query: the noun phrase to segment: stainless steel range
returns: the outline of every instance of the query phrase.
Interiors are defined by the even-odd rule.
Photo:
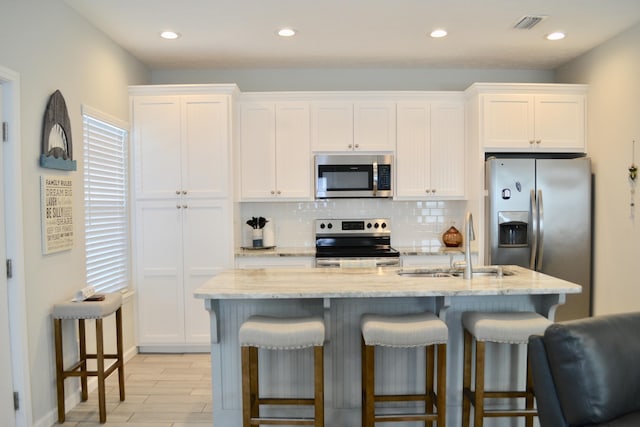
[[[316,251],[316,267],[369,267],[396,266],[400,265],[400,256],[398,251],[391,247],[391,225],[389,219],[379,218],[375,219],[316,219],[315,233]]]

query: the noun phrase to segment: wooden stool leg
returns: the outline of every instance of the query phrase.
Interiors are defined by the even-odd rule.
[[[375,399],[374,395],[375,385],[375,346],[369,346],[363,343],[362,356],[363,369],[364,375],[362,379],[364,383],[363,419],[362,424],[363,427],[373,427],[375,423]]]
[[[116,312],[116,335],[117,355],[118,371],[119,391],[120,401],[125,401],[125,382],[124,365],[123,348],[122,325],[122,315],[121,308],[118,308]]]
[[[463,373],[463,399],[462,422],[462,427],[469,427],[470,423],[470,408],[471,404],[469,395],[470,391],[471,382],[472,356],[472,336],[465,328],[464,333],[464,350]]]
[[[250,411],[251,404],[250,383],[250,374],[249,347],[243,346],[241,348],[242,392],[242,407],[243,427],[250,427],[250,420],[251,416]]]
[[[447,356],[447,344],[438,344],[437,389],[437,427],[446,427],[446,376],[447,362],[446,364]]]
[[[435,393],[434,384],[434,363],[435,365],[434,356],[435,354],[433,345],[425,347],[425,371],[426,375],[425,384],[425,414],[433,414],[434,401],[433,397]],[[432,427],[432,421],[425,421],[425,427]],[[441,363],[439,359],[437,363]]]
[[[485,342],[476,340],[476,344],[475,385],[474,419],[474,427],[483,427],[484,411],[484,394],[485,380],[484,376],[485,362]]]
[[[82,401],[88,401],[88,395],[87,378],[88,380],[87,369],[88,371],[87,362],[86,337],[85,319],[78,319],[79,344],[79,348],[80,366],[81,375],[80,379],[81,383],[81,397]]]
[[[61,319],[54,319],[54,337],[56,361],[56,376],[57,396],[58,418],[58,423],[64,423],[65,419],[65,405],[64,378],[62,338],[62,323]]]
[[[531,366],[527,356],[526,384],[526,409],[534,409],[534,387],[532,374],[531,370]],[[534,415],[527,415],[526,418],[526,427],[533,427]]]
[[[104,358],[103,333],[103,319],[99,318],[96,321],[96,349],[97,371],[98,386],[99,408],[99,413],[100,423],[106,423],[106,411],[105,388],[105,380],[104,369],[105,371]]]
[[[249,376],[250,404],[249,409],[251,418],[258,418],[260,413],[259,380],[259,368],[258,361],[259,363],[258,348],[256,347],[249,347]],[[252,422],[250,425],[254,425]]]
[[[314,386],[315,394],[314,398],[315,416],[315,427],[324,427],[324,350],[323,346],[314,346]]]

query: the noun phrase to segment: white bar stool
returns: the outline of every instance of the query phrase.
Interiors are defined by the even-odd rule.
[[[526,390],[490,391],[485,391],[485,342],[515,345],[526,344],[530,335],[543,334],[547,327],[552,324],[550,320],[535,312],[465,312],[462,316],[462,321],[464,332],[463,408],[463,427],[470,427],[470,405],[474,405],[474,427],[483,427],[484,417],[525,417],[527,427],[533,427],[534,418],[537,414],[534,404],[534,392],[530,366],[527,359],[526,382]],[[525,398],[525,409],[503,409],[489,410],[485,409],[485,402],[486,398]],[[475,390],[471,390],[472,368],[472,354],[475,343]]]
[[[122,329],[122,318],[121,313],[122,297],[120,293],[105,294],[105,299],[101,301],[64,302],[54,305],[52,313],[54,328],[55,354],[56,361],[58,414],[58,422],[62,424],[65,420],[65,403],[64,380],[69,377],[81,377],[81,397],[83,402],[88,400],[87,377],[96,375],[98,382],[99,415],[100,423],[106,423],[105,379],[117,369],[118,373],[120,401],[125,401]],[[68,319],[78,320],[79,342],[79,361],[67,370],[63,368],[62,321]],[[104,354],[103,337],[103,318],[108,316],[115,312],[117,354]],[[88,354],[86,348],[85,319],[95,319],[96,335],[96,354]],[[97,359],[97,368],[94,372],[87,369],[87,359]],[[115,359],[115,362],[105,370],[105,359]]]
[[[278,425],[311,425],[317,427],[324,427],[324,367],[323,346],[325,338],[325,326],[322,317],[284,318],[261,316],[252,316],[241,325],[239,332],[239,339],[241,347],[242,381],[242,397],[243,427],[258,426],[263,424]],[[259,396],[258,371],[258,348],[273,350],[293,350],[314,347],[314,398],[263,398]],[[314,418],[302,418],[284,417],[280,418],[260,416],[260,405],[314,405]]]
[[[437,421],[437,427],[445,427],[446,413],[446,350],[448,338],[448,329],[445,323],[434,314],[429,312],[413,314],[388,316],[375,314],[365,314],[361,317],[362,347],[362,427],[372,427],[377,422],[424,421],[425,426],[431,426],[433,421]],[[421,394],[392,394],[375,395],[375,346],[381,346],[402,348],[425,347],[425,392]],[[412,401],[424,401],[424,413],[376,414],[375,402],[409,402]],[[434,387],[435,350],[437,346],[437,393]],[[434,413],[434,403],[437,410]]]

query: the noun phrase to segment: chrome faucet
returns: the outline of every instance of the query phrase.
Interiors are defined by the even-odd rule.
[[[465,264],[463,276],[464,279],[472,279],[473,274],[472,273],[471,248],[471,241],[475,239],[475,234],[473,224],[473,218],[471,212],[467,212],[465,219]]]

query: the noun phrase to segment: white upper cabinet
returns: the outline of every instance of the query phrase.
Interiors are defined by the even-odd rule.
[[[586,148],[586,91],[576,90],[575,88],[565,89],[566,85],[544,85],[546,89],[528,93],[522,89],[518,92],[480,93],[480,145],[486,151],[584,152]]]
[[[312,119],[311,126],[312,148],[314,152],[384,151],[395,151],[395,102],[381,101],[361,101],[357,102],[343,101],[317,101],[312,103]]]
[[[174,196],[178,193],[192,197],[226,197],[229,193],[229,166],[228,95],[190,95],[186,96],[133,96],[134,146],[134,176],[136,197],[140,199],[152,199]]]
[[[396,199],[461,199],[465,197],[465,155],[464,104],[462,98],[450,101],[399,102],[397,106],[396,188]]]
[[[310,119],[309,104],[305,102],[244,102],[241,108],[241,145],[240,149],[241,167],[241,197],[242,201],[257,200],[308,200],[312,198],[310,141],[309,126]]]

